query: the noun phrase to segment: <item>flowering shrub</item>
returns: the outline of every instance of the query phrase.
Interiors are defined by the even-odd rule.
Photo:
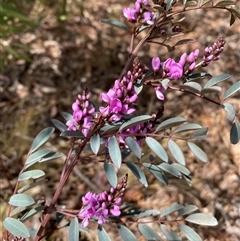
[[[191,184],[191,175],[186,165],[184,154],[175,140],[179,138],[186,141],[190,151],[199,159],[206,163],[208,159],[204,151],[193,141],[205,137],[208,129],[194,123],[188,123],[184,117],[174,116],[163,121],[164,105],[151,115],[144,114],[140,115],[136,114],[138,97],[141,93],[142,89],[148,86],[154,90],[158,99],[162,101],[169,92],[180,91],[187,95],[192,95],[212,103],[226,110],[228,119],[232,124],[230,132],[230,140],[232,144],[238,144],[240,137],[239,114],[235,113],[233,106],[224,102],[227,98],[240,90],[240,81],[235,83],[223,94],[221,88],[217,84],[230,78],[228,74],[212,77],[207,73],[197,73],[197,67],[207,67],[211,62],[219,59],[225,44],[225,37],[218,38],[212,46],[206,47],[204,51],[196,49],[190,53],[182,53],[181,57],[162,59],[161,55],[153,57],[147,68],[137,57],[138,50],[147,42],[167,33],[161,27],[166,24],[174,24],[175,16],[190,10],[214,8],[225,9],[231,13],[231,25],[240,14],[232,1],[222,1],[215,3],[209,0],[199,1],[158,0],[152,6],[148,0],[137,0],[133,6],[123,8],[123,14],[129,25],[113,20],[106,19],[102,21],[117,27],[129,33],[131,37],[129,56],[120,76],[106,93],[101,93],[102,106],[96,107],[91,101],[91,92],[85,85],[72,106],[72,114],[64,112],[65,123],[55,119],[51,121],[61,132],[61,136],[69,138],[69,151],[66,155],[58,185],[50,203],[40,204],[24,192],[41,182],[39,178],[46,174],[40,169],[28,169],[35,164],[55,159],[65,155],[47,148],[42,148],[54,132],[54,127],[47,127],[39,133],[35,139],[29,152],[25,165],[19,175],[15,190],[9,202],[10,206],[8,216],[3,223],[6,230],[5,240],[24,240],[30,236],[29,230],[24,223],[29,217],[43,211],[43,218],[40,222],[39,228],[32,236],[35,241],[42,239],[45,235],[44,231],[52,213],[56,212],[70,217],[69,228],[69,240],[79,240],[79,232],[86,231],[90,222],[98,222],[98,240],[110,240],[109,236],[103,226],[115,223],[123,240],[137,240],[136,236],[128,227],[128,216],[138,224],[139,231],[148,240],[162,240],[162,234],[169,240],[182,240],[178,234],[165,225],[168,221],[162,218],[176,212],[179,219],[175,220],[182,234],[186,236],[188,240],[196,241],[201,239],[197,233],[185,223],[189,222],[195,224],[212,226],[217,225],[217,221],[212,215],[201,213],[194,213],[198,208],[194,205],[183,206],[178,203],[162,210],[139,210],[123,202],[128,180],[128,173],[118,181],[117,171],[123,165],[127,166],[130,173],[134,174],[144,186],[148,188],[148,179],[144,171],[149,171],[154,177],[164,184],[168,184],[167,173],[177,178],[185,178],[187,182]],[[111,187],[108,191],[100,193],[87,192],[82,198],[82,210],[74,210],[70,212],[56,205],[63,188],[76,165],[84,165],[83,149],[89,146],[95,155],[103,155],[105,159],[103,167]],[[155,154],[149,156],[149,161],[142,161],[144,144]],[[210,98],[208,93],[222,93],[221,102]],[[31,179],[35,181],[18,190],[19,182]],[[161,234],[146,223],[156,222],[161,227]],[[134,46],[134,39],[141,32],[145,32],[144,37]],[[181,25],[173,25],[173,33],[181,33]],[[130,161],[125,158],[132,152],[137,159]],[[142,219],[147,217],[150,221],[145,223]],[[206,84],[200,81],[207,78]],[[189,40],[182,40],[179,45]],[[169,152],[173,158],[169,159]],[[161,160],[156,161],[155,156]]]

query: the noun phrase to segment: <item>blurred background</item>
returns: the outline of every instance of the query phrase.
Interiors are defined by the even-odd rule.
[[[0,72],[1,108],[0,130],[1,134],[0,146],[1,150],[1,218],[5,218],[8,201],[33,139],[39,131],[48,126],[52,126],[51,119],[55,118],[63,121],[60,112],[64,111],[71,112],[71,105],[80,91],[82,84],[87,84],[91,92],[93,101],[100,104],[99,93],[108,89],[118,77],[125,63],[130,39],[128,34],[123,31],[101,23],[101,19],[110,18],[123,21],[122,8],[135,2],[110,0],[100,1],[86,0],[21,0],[2,0],[0,8]],[[186,205],[193,204],[197,205],[201,211],[215,215],[219,222],[219,226],[208,228],[193,226],[206,241],[240,241],[240,145],[230,145],[229,136],[230,125],[226,119],[225,111],[200,99],[176,93],[170,93],[167,97],[163,119],[180,115],[188,120],[210,128],[207,138],[198,143],[209,156],[209,163],[203,164],[187,151],[184,144],[182,148],[187,158],[187,167],[192,171],[193,181],[192,187],[182,180],[171,178],[169,186],[163,185],[150,176],[150,186],[146,190],[131,174],[125,199],[141,208],[164,208],[176,202]],[[228,42],[220,60],[212,63],[205,70],[214,76],[224,73],[232,74],[232,78],[221,86],[225,89],[238,80],[240,75],[240,38],[239,19],[229,28],[230,16],[227,11],[208,10],[201,10],[187,13],[183,23],[186,34],[184,38],[193,38],[197,42],[180,46],[173,52],[169,52],[165,47],[156,45],[146,45],[139,53],[140,61],[149,66],[151,57],[158,56],[163,60],[174,56],[177,60],[183,52],[190,52],[199,47],[201,57],[205,47],[213,44],[223,34]],[[76,167],[59,201],[59,205],[65,205],[70,209],[81,209],[81,197],[89,190],[94,191],[105,190],[109,187],[101,163],[91,162],[83,167]],[[36,198],[50,199],[56,187],[63,162],[59,160],[41,164],[47,175],[49,181],[40,187],[30,190]],[[146,91],[139,101],[138,112],[151,114],[161,105],[152,91]],[[68,150],[68,142],[56,132],[50,142],[50,146],[64,152]],[[67,240],[67,233],[62,229],[46,240]],[[227,100],[239,111],[239,92]],[[81,240],[97,240],[95,232],[83,236]],[[39,222],[36,217],[28,224],[33,228],[38,228]],[[107,227],[108,232],[117,240],[114,228]],[[57,227],[54,216],[49,228]],[[119,174],[119,179],[128,170],[123,168]],[[172,39],[173,44],[179,39]],[[138,240],[144,240],[140,235]],[[144,152],[148,155],[149,149]]]

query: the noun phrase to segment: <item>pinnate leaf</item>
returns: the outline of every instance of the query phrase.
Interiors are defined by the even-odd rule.
[[[202,89],[201,85],[195,82],[188,82],[186,83],[185,83],[181,85],[180,86],[181,89],[188,90],[196,93],[200,93]]]
[[[173,131],[174,134],[177,133],[188,131],[196,130],[197,129],[201,129],[202,127],[202,126],[198,124],[193,123],[191,124],[185,124],[177,128]]]
[[[30,237],[30,234],[28,230],[24,224],[20,221],[16,219],[9,217],[8,217],[3,221],[3,225],[5,228],[7,230],[12,234],[15,236],[20,237],[26,238]]]
[[[36,136],[34,140],[30,151],[33,152],[35,151],[40,147],[47,142],[53,133],[55,129],[56,128],[50,127],[48,127],[44,129]]]
[[[42,205],[31,209],[25,213],[24,214],[20,219],[20,221],[24,222],[31,217],[37,213],[43,211],[45,208],[46,207]]]
[[[157,166],[164,171],[169,173],[178,178],[181,178],[181,173],[175,168],[174,167],[174,166],[167,163],[162,163]]]
[[[218,223],[216,219],[216,218],[211,215],[202,213],[194,213],[196,214],[192,214],[188,216],[185,220],[189,222],[201,225],[210,226],[216,226]]]
[[[167,0],[166,12],[168,12],[171,7],[173,2],[175,1],[173,0]]]
[[[31,164],[32,165],[38,161],[46,155],[51,152],[51,149],[47,148],[43,149],[41,149],[36,152],[32,154],[27,158],[26,163],[26,164],[28,168]]]
[[[193,139],[197,139],[204,138],[206,135],[208,131],[208,128],[202,128],[198,130],[192,134],[190,138]]]
[[[39,163],[40,163],[52,160],[57,159],[63,156],[64,156],[64,154],[60,152],[51,152],[47,154],[42,157],[39,161]]]

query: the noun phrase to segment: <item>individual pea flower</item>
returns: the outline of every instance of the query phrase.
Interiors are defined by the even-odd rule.
[[[118,217],[121,213],[120,208],[122,197],[124,194],[127,184],[128,175],[126,174],[121,180],[119,184],[118,184],[116,188],[112,187],[111,187],[109,191],[105,191],[101,193],[97,194],[90,192],[87,193],[82,199],[83,206],[78,215],[79,218],[82,219],[82,224],[84,227],[88,226],[90,220],[93,219],[97,219],[98,223],[98,224],[102,224],[106,223],[108,219],[112,216]]]
[[[185,52],[180,58],[179,62],[176,62],[174,59],[170,58],[169,58],[164,62],[163,67],[163,77],[167,77],[166,76],[176,80],[181,78],[182,77],[184,72],[184,68],[186,61],[187,54]]]
[[[123,14],[127,19],[129,22],[133,23],[137,22],[138,14],[138,9],[137,9],[133,7],[126,7],[124,8],[123,9]]]
[[[152,60],[152,67],[154,74],[154,75],[159,71],[161,64],[160,58],[158,57],[153,57]]]
[[[144,11],[143,18],[143,22],[149,24],[149,25],[153,25],[154,23],[153,16],[154,16],[152,12],[148,11],[146,11],[145,13]]]
[[[164,94],[165,88],[162,86],[158,86],[154,88],[156,92],[156,95],[159,100],[164,100],[164,97],[165,99],[163,92]]]

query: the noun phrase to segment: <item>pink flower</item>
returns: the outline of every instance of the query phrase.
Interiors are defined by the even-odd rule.
[[[153,57],[152,60],[152,67],[154,74],[158,72],[160,68],[160,63],[161,65],[160,58],[158,57]]]
[[[158,99],[163,100],[164,100],[164,97],[163,92],[165,91],[164,87],[160,86],[156,87],[155,88],[156,94]]]
[[[129,22],[135,23],[137,20],[138,14],[137,10],[133,7],[125,7],[123,10],[123,14],[127,19]]]

